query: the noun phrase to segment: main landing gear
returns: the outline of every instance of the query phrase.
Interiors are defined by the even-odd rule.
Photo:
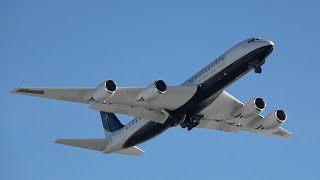
[[[190,123],[190,124],[187,128],[188,131],[192,130],[192,129],[198,125],[199,125],[199,122],[194,122]]]
[[[185,121],[180,124],[182,128],[186,128],[187,126],[188,131],[192,130],[192,129],[198,125],[199,125],[199,121],[203,118],[203,115],[193,115],[195,116],[191,116],[191,117],[186,119]]]
[[[177,126],[178,125],[185,121],[186,117],[186,114],[182,114],[176,113],[178,114],[173,114],[169,111],[167,110],[162,111],[168,115],[168,118],[165,123],[171,127]]]

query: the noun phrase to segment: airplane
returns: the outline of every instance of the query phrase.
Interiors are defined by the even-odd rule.
[[[259,75],[262,71],[262,66],[273,50],[275,44],[271,41],[256,37],[241,42],[224,53],[179,86],[169,86],[162,80],[156,80],[146,87],[118,87],[114,81],[109,79],[104,81],[95,88],[17,88],[11,91],[12,93],[66,101],[88,104],[90,109],[100,111],[105,138],[101,139],[58,139],[55,143],[99,151],[106,154],[114,153],[138,156],[144,154],[144,151],[136,146],[153,138],[159,135],[171,127],[175,127],[179,125],[189,131],[195,128],[200,128],[232,132],[246,131],[285,138],[289,137],[291,133],[280,126],[288,119],[285,111],[281,109],[277,109],[264,118],[261,113],[266,107],[266,101],[260,97],[256,97],[244,104],[224,90],[226,88],[252,70]],[[122,124],[115,114],[121,114],[136,117],[126,125]]]

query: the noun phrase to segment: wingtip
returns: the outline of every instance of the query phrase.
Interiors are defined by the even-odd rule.
[[[58,139],[54,141],[54,143],[59,144],[61,144],[61,139]]]
[[[16,94],[17,92],[20,88],[21,87],[18,87],[14,89],[9,92],[12,93]]]

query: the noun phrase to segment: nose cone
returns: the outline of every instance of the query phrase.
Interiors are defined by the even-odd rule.
[[[267,56],[272,52],[274,47],[274,43],[273,42],[269,40],[265,40],[264,44],[263,48],[264,46],[266,56]]]
[[[267,40],[266,41],[267,45],[269,45],[273,47],[274,45],[273,41]]]

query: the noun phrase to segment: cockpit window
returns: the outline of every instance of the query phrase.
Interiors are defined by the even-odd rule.
[[[252,38],[248,40],[248,43],[256,41],[263,40],[262,38]]]

